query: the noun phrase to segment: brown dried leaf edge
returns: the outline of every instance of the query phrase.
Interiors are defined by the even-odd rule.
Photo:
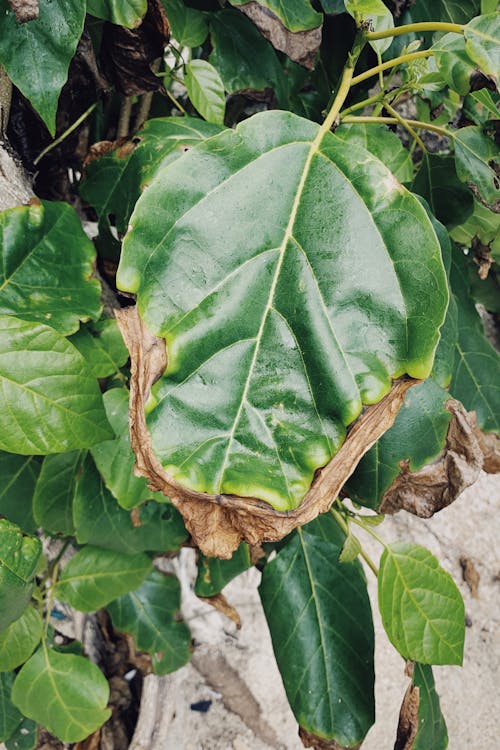
[[[420,381],[410,379],[396,380],[390,393],[376,405],[368,407],[351,428],[341,449],[324,468],[318,471],[310,489],[299,507],[293,511],[279,512],[262,500],[230,495],[214,495],[192,491],[179,484],[165,471],[152,449],[151,437],[146,424],[144,407],[153,384],[165,371],[167,360],[165,341],[148,332],[135,307],[116,311],[116,318],[131,357],[131,372],[129,421],[132,447],[136,456],[135,474],[146,478],[152,490],[164,492],[183,515],[188,530],[203,554],[228,559],[243,539],[253,546],[263,541],[278,541],[296,528],[312,520],[321,513],[326,512],[366,451],[391,427],[409,388]]]
[[[302,727],[299,727],[299,736],[305,748],[312,748],[315,750],[358,750],[362,745],[351,746],[349,749],[341,746],[333,740],[325,740],[309,732]]]

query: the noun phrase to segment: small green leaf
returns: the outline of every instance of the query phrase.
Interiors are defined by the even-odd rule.
[[[465,117],[478,125],[486,125],[489,121],[500,119],[500,96],[497,92],[493,93],[484,87],[478,91],[472,91],[465,99],[463,103],[463,109]]]
[[[324,739],[334,740],[340,745],[350,747],[361,742],[374,720],[373,626],[365,579],[359,562],[339,564],[340,545],[309,531],[309,525],[298,531],[265,568],[259,591],[271,634],[274,651],[290,705],[300,726]],[[319,531],[324,531],[322,518],[315,525]]]
[[[412,750],[444,750],[448,747],[448,735],[445,721],[441,711],[439,697],[436,691],[432,669],[429,665],[415,663],[412,681],[415,686],[419,688],[418,728]]]
[[[410,153],[402,144],[398,136],[384,125],[350,123],[342,125],[336,129],[335,134],[350,144],[356,144],[361,146],[381,160],[401,183],[410,183],[413,178],[413,165]]]
[[[76,479],[87,451],[72,451],[48,456],[44,459],[33,499],[33,511],[36,522],[47,531],[54,534],[70,535],[74,533],[72,510]]]
[[[53,329],[44,325],[0,315],[0,382],[3,398],[0,404],[0,419],[2,426],[0,437],[0,449],[24,455],[55,453],[86,447],[108,438],[111,431],[105,416],[101,394],[96,380],[90,373],[86,362],[73,345]]]
[[[100,549],[89,545],[81,549],[67,564],[63,570],[56,587],[56,594],[59,599],[68,603],[75,608],[84,612],[96,611],[107,604],[115,598],[137,588],[148,574],[152,567],[150,559],[147,555],[143,554],[126,555],[109,550]]]
[[[282,23],[285,28],[292,32],[297,32],[304,31],[316,28],[322,23],[322,15],[313,9],[309,0],[288,0],[284,2],[281,0],[259,0],[258,5],[266,9],[276,16]],[[230,0],[231,5],[236,6],[241,6],[246,4],[249,0]]]
[[[22,715],[13,704],[11,698],[12,687],[15,675],[11,672],[2,672],[0,675],[0,743],[8,740],[20,724],[22,720]]]
[[[340,563],[349,563],[355,561],[361,551],[361,545],[358,538],[351,533],[347,536],[338,558]]]
[[[249,546],[243,542],[233,554],[229,560],[221,560],[217,558],[209,558],[200,554],[198,562],[198,571],[194,590],[196,595],[202,597],[210,597],[221,592],[224,587],[232,580],[246,570],[252,565]]]
[[[449,33],[440,38],[432,47],[432,48],[439,72],[445,82],[454,90],[463,96],[469,92],[471,87],[471,77],[476,71],[476,66],[473,60],[469,56],[466,50],[464,37],[455,33]]]
[[[0,514],[21,527],[24,532],[33,533],[37,527],[33,514],[32,505],[34,490],[41,466],[40,459],[33,456],[22,456],[11,453],[0,451],[0,477],[2,477],[2,483],[0,487]]]
[[[83,31],[86,8],[86,3],[81,0],[55,0],[40,2],[39,18],[19,25],[7,0],[0,0],[0,62],[4,67],[10,79],[30,102],[46,124],[53,137],[55,133],[55,121],[59,94],[67,78],[69,65]]]
[[[500,179],[497,173],[500,168],[500,152],[492,139],[486,136],[477,125],[458,129],[454,133],[455,160],[458,177],[469,186],[479,200],[493,210],[500,213]]]
[[[9,625],[7,629],[0,631],[0,672],[12,670],[25,662],[31,655],[40,642],[43,628],[43,624],[39,614],[33,607],[28,607],[20,617]]]
[[[134,28],[139,25],[147,11],[147,0],[87,0],[87,12],[94,16],[111,22],[117,25],[124,26],[128,28]]]
[[[106,721],[111,714],[110,709],[106,708],[109,696],[109,686],[104,676],[97,666],[84,657],[71,654],[61,653],[42,646],[26,663],[16,677],[12,693],[12,700],[25,716],[44,726],[64,742],[74,743],[86,738]]]
[[[202,45],[208,34],[208,22],[206,14],[194,8],[187,6],[183,0],[162,0],[164,6],[167,14],[173,38],[182,46],[186,46],[192,48]]]
[[[118,371],[128,360],[129,354],[115,320],[110,318],[96,323],[84,325],[69,339],[87,361],[91,372],[97,378],[109,377]]]
[[[0,632],[21,616],[30,600],[34,585],[34,578],[42,551],[41,544],[38,538],[23,535],[19,527],[4,519],[0,519]]]
[[[38,728],[36,723],[29,719],[24,718],[13,734],[11,736],[5,743],[6,750],[35,750],[38,742]]]
[[[392,14],[382,0],[345,0],[345,7],[347,12],[358,21],[361,20],[369,22],[375,31],[382,31],[390,29],[394,27],[394,20]],[[381,53],[388,49],[392,42],[392,38],[390,38],[370,42],[370,45]]]
[[[463,600],[452,578],[439,564],[436,558],[425,548],[411,543],[399,542],[385,546],[380,563],[378,585],[379,607],[383,624],[390,641],[404,658],[428,664],[462,664],[465,632]]]
[[[482,72],[493,77],[498,85],[500,66],[500,14],[496,13],[480,16],[469,22],[464,31],[466,50],[473,61],[478,65]]]
[[[454,160],[452,156],[436,154],[427,152],[423,157],[419,170],[414,179],[411,189],[426,200],[437,219],[449,228],[461,223],[472,212],[473,204],[473,197],[468,189],[459,181],[456,171]]]
[[[180,586],[177,579],[154,569],[136,590],[110,603],[107,608],[115,628],[133,636],[137,648],[151,654],[155,673],[160,675],[175,671],[190,660],[190,650],[191,634],[185,623],[179,620],[180,600]]]
[[[225,112],[225,100],[224,85],[218,72],[209,62],[196,58],[187,64],[184,82],[192,104],[205,120],[214,124],[223,125]]]
[[[67,204],[44,201],[25,206],[19,206],[0,213],[0,250],[2,258],[0,276],[0,314],[14,315],[19,318],[45,323],[65,335],[71,334],[78,329],[80,320],[97,319],[101,311],[99,282],[92,277],[95,259],[95,249],[83,230],[80,220],[74,209]],[[68,246],[68,236],[72,240]]]

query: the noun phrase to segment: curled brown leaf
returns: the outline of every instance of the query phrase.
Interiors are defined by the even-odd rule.
[[[221,592],[210,597],[199,597],[199,599],[209,604],[222,614],[232,621],[236,625],[237,629],[241,629],[242,623],[241,618],[236,608],[231,605]]]
[[[314,750],[358,750],[362,745],[351,746],[349,749],[341,746],[333,740],[326,740],[315,735],[309,732],[302,727],[299,727],[299,736],[305,748],[314,748]]]
[[[38,18],[39,14],[39,4],[38,0],[9,0],[9,3],[16,17],[17,23],[24,23]]]
[[[475,411],[468,414],[472,421],[474,433],[478,441],[479,446],[483,455],[483,469],[486,473],[493,474],[500,473],[500,436],[496,433],[486,433],[481,430],[477,424]]]
[[[412,750],[419,726],[418,715],[420,700],[420,690],[418,686],[410,684],[405,694],[400,711],[394,750]]]

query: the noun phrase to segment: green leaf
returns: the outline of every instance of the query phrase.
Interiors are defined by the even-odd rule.
[[[480,0],[461,0],[458,2],[455,0],[418,0],[411,8],[411,18],[413,22],[437,21],[462,24],[467,22],[479,13]]]
[[[0,631],[0,672],[9,671],[14,669],[25,662],[31,655],[40,642],[43,628],[43,624],[39,614],[33,607],[28,607],[21,616],[20,618],[11,623],[7,629]]]
[[[68,453],[64,453],[48,456],[44,459],[41,472],[37,483],[33,500],[33,511],[36,522],[47,531],[56,534],[71,535],[75,532],[72,514],[72,508],[77,476],[81,469],[87,451],[73,451]]]
[[[357,537],[350,533],[347,537],[341,550],[339,557],[339,563],[349,563],[355,561],[361,551],[361,545]]]
[[[116,148],[104,156],[91,162],[86,168],[85,178],[80,188],[80,194],[96,211],[100,223],[108,220],[109,214],[114,216],[118,233],[125,233],[134,206],[141,193],[151,182],[156,173],[162,168],[182,155],[183,151],[200,141],[221,131],[217,126],[192,117],[169,117],[152,119],[146,122],[132,140]]]
[[[476,66],[469,56],[465,48],[465,40],[463,36],[455,33],[448,33],[439,39],[432,47],[439,72],[446,84],[463,96],[469,92],[471,87],[471,77],[476,73]]]
[[[218,71],[209,62],[199,59],[195,59],[186,64],[186,70],[184,81],[191,103],[204,119],[214,124],[223,125],[225,112],[225,100],[224,85]]]
[[[281,0],[259,0],[257,4],[261,7],[271,11],[282,23],[287,29],[293,32],[298,32],[316,28],[323,22],[322,14],[314,11],[309,0],[289,0],[285,3]],[[246,4],[250,0],[230,0],[231,5],[236,6],[241,6]]]
[[[29,719],[24,718],[13,734],[11,736],[5,743],[6,750],[33,750],[37,747],[38,735],[38,729],[36,723]]]
[[[97,378],[103,378],[111,376],[127,363],[129,354],[115,320],[110,318],[96,323],[84,325],[69,339],[87,361],[93,375]]]
[[[196,595],[202,597],[210,597],[220,593],[225,586],[232,580],[246,570],[252,566],[249,545],[243,542],[233,554],[229,560],[221,560],[217,558],[209,558],[200,554],[198,561],[198,571],[194,590]]]
[[[423,157],[419,170],[412,184],[412,190],[426,199],[433,213],[437,219],[448,227],[452,227],[462,222],[472,212],[473,204],[473,198],[470,192],[459,180],[456,173],[454,160],[452,156],[435,154],[427,152]]]
[[[42,646],[23,667],[16,677],[12,693],[13,703],[21,710],[24,715],[42,725],[64,742],[74,743],[86,738],[105,722],[111,714],[110,709],[106,708],[109,696],[109,686],[104,676],[97,666],[84,657],[71,654],[61,653]]]
[[[188,662],[191,654],[190,646],[191,638],[190,631],[184,622],[179,621],[180,601],[180,586],[178,580],[173,576],[166,575],[157,570],[153,569],[140,587],[130,593],[108,604],[108,610],[115,628],[133,636],[137,649],[148,652],[151,656],[155,673],[161,675],[175,671]]]
[[[382,0],[345,0],[345,7],[347,12],[356,19],[357,23],[361,20],[369,23],[375,31],[383,31],[394,27],[394,20],[392,14]],[[392,38],[370,42],[370,46],[382,53],[391,46]]]
[[[364,403],[376,403],[391,389],[391,378],[407,372],[414,377],[426,377],[431,369],[438,333],[447,305],[448,291],[437,238],[424,209],[375,156],[290,113],[276,111],[259,114],[196,147],[158,175],[154,191],[146,192],[136,206],[117,276],[119,288],[138,295],[138,309],[148,329],[167,340],[169,368],[154,386],[147,417],[156,456],[177,480],[196,491],[258,497],[283,511],[297,506],[308,489],[315,471],[334,455],[344,439],[346,426],[357,417]],[[414,274],[414,244],[419,243],[420,273]]]
[[[94,269],[95,253],[94,247],[83,231],[81,223],[74,209],[67,204],[43,201],[26,206],[20,206],[0,213],[0,242],[2,257],[0,277],[0,314],[10,314],[21,318],[48,324],[64,335],[70,334],[78,329],[80,320],[97,319],[101,311],[99,282],[91,277]],[[68,247],[68,237],[72,238]]]
[[[91,449],[92,456],[108,488],[124,509],[131,509],[147,499],[154,498],[158,501],[167,502],[166,498],[160,493],[149,490],[145,479],[134,475],[135,457],[130,444],[128,413],[129,393],[126,388],[117,388],[106,392],[103,398],[107,417],[116,435],[115,439],[102,442]]]
[[[359,563],[338,563],[340,547],[309,532],[307,526],[296,533],[291,540],[265,568],[259,591],[270,630],[275,655],[291,708],[299,724],[308,731],[325,739],[334,740],[340,745],[349,747],[361,742],[374,720],[373,628],[365,578]]]
[[[448,735],[445,721],[441,711],[439,697],[436,691],[433,674],[431,666],[415,663],[412,681],[415,686],[419,688],[419,695],[420,699],[418,711],[418,728],[412,750],[445,750],[448,746]]]
[[[350,144],[356,144],[364,148],[383,162],[392,173],[400,182],[407,183],[411,182],[413,178],[413,163],[408,149],[404,148],[398,136],[384,125],[379,125],[360,123],[351,123],[342,125],[336,129],[335,134]]]
[[[127,555],[109,550],[100,549],[89,545],[83,548],[67,563],[62,572],[56,587],[56,594],[59,599],[68,603],[75,608],[84,612],[90,612],[95,611],[106,605],[115,598],[137,588],[148,574],[152,566],[149,557],[144,554]]]
[[[11,691],[15,675],[11,672],[2,672],[0,675],[0,742],[8,740],[20,724],[22,720],[22,715],[13,704],[11,698]]]
[[[35,583],[34,579],[42,549],[38,538],[23,535],[19,528],[5,519],[0,519],[0,631],[4,630],[22,615],[31,598]]]
[[[0,514],[21,527],[24,532],[33,533],[37,527],[33,516],[32,507],[33,495],[41,464],[38,459],[33,456],[21,456],[0,451],[0,474],[2,481],[0,488]]]
[[[25,455],[63,452],[88,446],[108,438],[110,434],[97,381],[92,376],[85,361],[73,345],[49,326],[0,315],[0,382],[3,398],[0,402],[0,419],[2,426],[0,437],[0,449]]]
[[[438,560],[424,547],[404,542],[398,542],[386,546],[381,557],[378,580],[378,591],[379,607],[383,624],[390,641],[404,658],[428,664],[462,664],[465,632],[463,599],[452,578],[439,564]]]
[[[134,28],[139,25],[147,11],[147,0],[87,0],[87,12],[94,16],[128,28]]]
[[[203,12],[185,5],[184,0],[162,0],[165,9],[167,14],[173,38],[182,46],[186,46],[192,48],[202,45],[208,34],[208,21],[206,16]]]
[[[475,200],[474,205],[473,212],[469,218],[461,224],[453,229],[450,235],[454,241],[468,248],[472,248],[473,240],[477,237],[483,246],[488,246],[493,257],[500,259],[500,214],[494,213],[482,204]]]
[[[44,0],[40,2],[39,18],[19,25],[7,0],[0,0],[0,61],[12,82],[30,102],[46,124],[51,135],[55,136],[57,106],[60,92],[67,79],[69,65],[83,31],[86,5],[82,0]]]
[[[491,14],[480,16],[469,22],[464,31],[466,50],[473,61],[478,65],[482,72],[493,77],[498,85],[500,66],[500,15],[496,12]]]
[[[481,0],[480,8],[483,15],[495,12],[498,8],[498,0]]]
[[[356,502],[376,510],[380,505],[384,494],[401,471],[400,462],[408,460],[410,471],[415,472],[438,457],[446,445],[446,438],[451,415],[444,407],[450,395],[430,379],[409,389],[402,406],[393,425],[362,458],[355,471],[346,484],[346,490],[351,498]]]
[[[458,177],[469,186],[479,200],[493,210],[500,213],[500,179],[497,173],[500,168],[500,152],[492,139],[484,135],[480,127],[473,126],[458,129],[454,133],[455,160]]]
[[[492,120],[496,120],[500,118],[500,95],[496,93],[492,94],[492,92],[485,88],[478,91],[473,91],[464,99],[463,106],[464,115],[470,120],[479,125],[484,125]]]
[[[131,554],[146,551],[167,553],[177,551],[188,536],[180,515],[172,505],[164,503],[160,504],[152,501],[140,506],[138,519],[140,526],[134,526],[130,513],[120,507],[103,482],[90,457],[85,462],[84,469],[78,481],[73,507],[73,515],[76,528],[76,538],[80,544],[90,543],[95,546],[126,554]]]

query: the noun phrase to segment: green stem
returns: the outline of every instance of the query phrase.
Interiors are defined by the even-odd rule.
[[[178,101],[169,89],[166,89],[167,96],[168,96],[176,107],[183,115],[187,114],[185,109],[184,108]]]
[[[348,525],[340,513],[333,508],[331,508],[330,511],[338,524],[342,529],[347,536],[349,536],[350,532]],[[372,571],[377,578],[378,576],[378,568],[365,551],[361,547],[360,553],[359,553],[368,566]]]
[[[399,122],[395,117],[371,116],[348,116],[340,118],[342,122],[349,122],[353,123],[357,122],[374,123],[397,124]],[[449,138],[454,138],[454,133],[442,127],[416,120],[409,119],[404,121],[413,128],[424,129],[431,131]]]
[[[376,32],[365,32],[365,38],[369,41],[393,37],[410,33],[417,33],[428,31],[432,31],[453,32],[463,34],[465,27],[462,25],[444,22],[422,22],[404,25],[398,27]]]
[[[44,149],[42,151],[34,160],[34,165],[36,166],[44,156],[57,146],[82,124],[82,123],[91,113],[97,107],[97,102],[95,102],[86,109],[84,113],[57,138]]]
[[[376,534],[370,526],[361,521],[359,517],[353,515],[351,518],[351,521],[363,529],[369,534],[380,544],[385,548],[387,547],[386,543]]]
[[[384,99],[384,94],[380,92],[376,94],[360,101],[341,111],[340,118],[343,119],[345,115],[358,110],[367,107],[380,101]]]
[[[332,104],[328,113],[320,129],[321,138],[326,131],[329,131],[336,121],[339,113],[349,93],[353,79],[354,68],[365,43],[362,32],[358,32],[355,38],[352,50],[349,54],[347,62],[344,68],[338,88]]]
[[[397,121],[411,136],[414,140],[420,147],[423,153],[426,153],[427,150],[422,140],[406,119],[401,116],[399,112],[392,107],[387,101],[385,104],[385,108]]]
[[[434,52],[431,50],[423,50],[417,52],[405,54],[385,62],[370,69],[359,75],[352,78],[351,83],[351,87],[366,80],[380,72],[410,61],[431,56]]]

